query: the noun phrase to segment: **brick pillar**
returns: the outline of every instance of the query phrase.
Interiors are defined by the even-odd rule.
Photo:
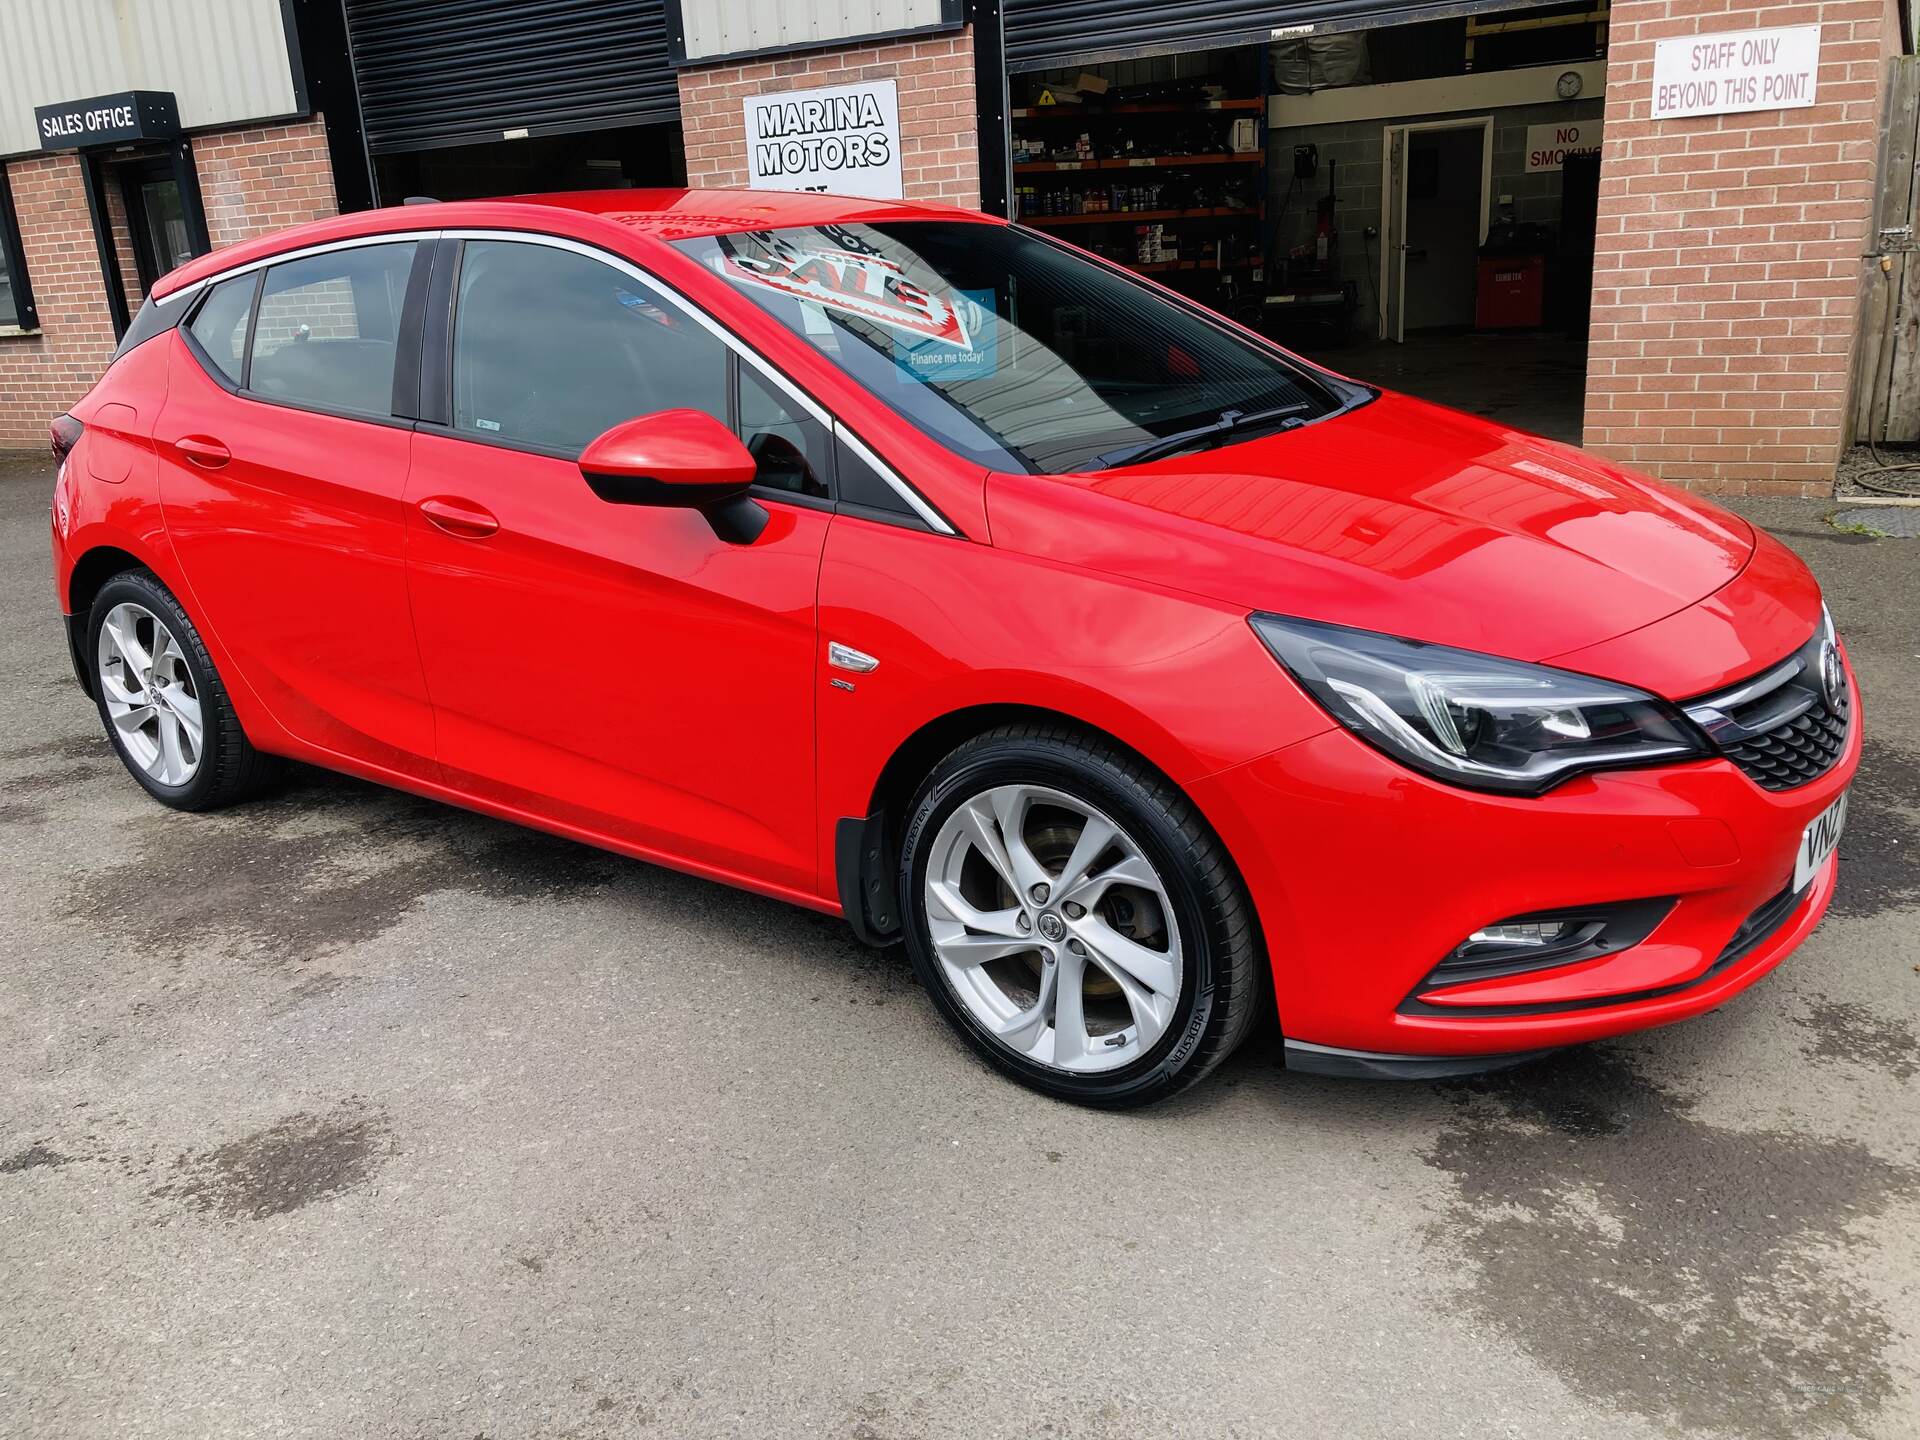
[[[1899,26],[1888,0],[1757,5],[1750,0],[1618,0],[1612,8],[1584,438],[1587,447],[1664,478],[1717,493],[1829,495],[1843,442],[1859,299],[1861,256],[1871,218],[1886,58],[1899,50]],[[1822,29],[1816,106],[1801,109],[1651,121],[1654,43],[1661,38],[1813,23]]]
[[[316,115],[307,121],[195,136],[194,155],[211,242],[215,249],[267,232],[338,214],[323,117]]]
[[[749,180],[742,101],[748,95],[886,79],[897,80],[902,149],[902,184],[907,199],[949,203],[977,209],[980,203],[973,49],[970,29],[928,37],[853,44],[851,48],[681,70],[678,79],[689,185],[700,187],[744,187]]]

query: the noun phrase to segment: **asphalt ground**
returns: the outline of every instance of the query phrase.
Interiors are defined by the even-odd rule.
[[[898,952],[867,952],[828,919],[359,783],[303,769],[276,797],[212,817],[157,807],[123,773],[71,676],[49,589],[44,461],[0,464],[0,1268],[0,1436],[689,1436],[984,1437],[1304,1436],[1913,1437],[1920,1425],[1920,542],[1829,527],[1821,504],[1745,504],[1819,572],[1867,690],[1870,734],[1832,914],[1804,949],[1741,1000],[1702,1020],[1471,1082],[1404,1084],[1319,1080],[1284,1073],[1266,1042],[1186,1097],[1143,1114],[1098,1115],[1034,1097],[991,1074],[946,1033]]]

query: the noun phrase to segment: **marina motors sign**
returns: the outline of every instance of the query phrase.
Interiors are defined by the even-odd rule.
[[[1820,29],[1817,25],[1661,39],[1656,46],[1651,117],[1655,120],[1692,116],[1812,107],[1816,98]]]
[[[896,82],[891,80],[750,96],[743,100],[751,188],[819,192],[883,199],[903,199]]]

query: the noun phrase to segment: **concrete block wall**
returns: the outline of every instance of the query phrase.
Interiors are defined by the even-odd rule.
[[[681,70],[679,81],[688,184],[697,187],[744,187],[749,183],[743,101],[749,95],[887,79],[897,81],[902,147],[902,182],[907,199],[980,207],[975,80],[970,29],[927,37],[865,43],[793,56]]]
[[[1383,228],[1386,175],[1382,143],[1385,120],[1371,119],[1272,130],[1269,136],[1270,189],[1269,198],[1270,231],[1277,239],[1272,254],[1285,255],[1293,245],[1312,245],[1318,201],[1326,192],[1328,163],[1338,161],[1335,215],[1340,234],[1342,275],[1357,282],[1360,308],[1354,322],[1356,335],[1372,338],[1377,329],[1378,241],[1363,241],[1364,227]],[[1560,217],[1561,172],[1525,173],[1526,127],[1546,123],[1595,120],[1602,114],[1603,102],[1596,98],[1444,114],[1397,116],[1394,123],[1466,119],[1489,113],[1493,118],[1493,219],[1500,219],[1498,195],[1513,195],[1512,219],[1558,227]],[[1293,149],[1298,143],[1318,146],[1320,171],[1316,179],[1299,181],[1283,216],[1280,210],[1292,182]]]

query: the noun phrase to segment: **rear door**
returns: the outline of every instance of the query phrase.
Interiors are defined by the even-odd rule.
[[[293,736],[334,754],[409,775],[432,776],[432,718],[408,609],[403,552],[411,421],[394,415],[395,378],[411,381],[418,363],[403,354],[403,318],[410,289],[423,302],[431,243],[411,239],[386,239],[309,254],[212,285],[179,331],[166,403],[156,425],[163,513],[195,606],[222,641],[259,700]]]
[[[817,892],[813,748],[816,584],[830,509],[831,440],[824,419],[776,381],[741,370],[715,330],[633,267],[561,242],[469,236],[434,316],[450,311],[451,345],[426,344],[421,410],[444,409],[418,426],[407,493],[412,600],[446,774],[464,789],[706,869],[783,888]],[[751,544],[723,541],[696,510],[611,504],[593,494],[576,463],[586,444],[617,422],[685,406],[736,425],[760,463],[769,524]]]

